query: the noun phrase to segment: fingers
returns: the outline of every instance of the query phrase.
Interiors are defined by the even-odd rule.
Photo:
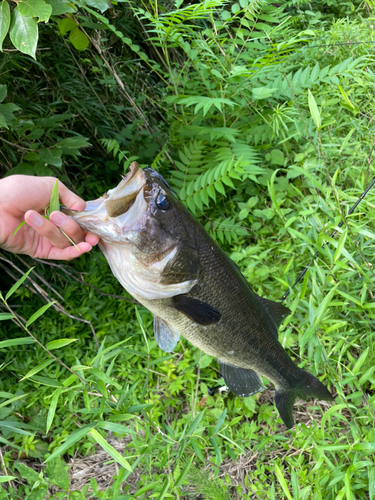
[[[85,231],[72,219],[61,212],[55,211],[50,214],[49,219],[54,225],[62,229],[75,243],[79,242],[83,242],[85,239]]]
[[[81,242],[76,246],[70,246],[66,248],[62,249],[55,247],[51,248],[48,254],[45,258],[49,259],[58,260],[63,260],[68,261],[80,256],[84,253],[88,252],[93,248],[90,244],[85,242]]]
[[[67,188],[63,183],[59,181],[59,196],[61,203],[68,208],[81,211],[85,208],[86,204],[84,200],[74,193]]]
[[[87,233],[85,237],[85,241],[91,245],[91,246],[95,246],[99,241],[99,237],[96,235],[91,233]]]
[[[58,227],[61,227],[64,232],[76,243],[84,241],[85,237],[85,232],[72,220],[60,212],[53,212],[50,216],[50,221],[41,216],[40,214],[30,209],[25,215],[25,220],[29,226],[30,226],[41,236],[48,239],[55,247],[63,249],[71,245],[68,239],[59,231]]]

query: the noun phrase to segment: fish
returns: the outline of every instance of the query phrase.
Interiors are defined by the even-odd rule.
[[[119,184],[96,200],[88,201],[84,211],[62,210],[83,228],[99,236],[99,246],[108,262],[113,274],[125,289],[154,315],[154,336],[160,348],[166,352],[172,352],[181,336],[207,354],[217,358],[222,376],[228,389],[237,396],[244,397],[253,395],[263,390],[262,376],[270,380],[275,387],[275,404],[282,420],[288,429],[294,427],[293,408],[296,398],[333,401],[331,393],[317,378],[297,366],[284,349],[278,339],[278,326],[292,312],[284,305],[256,295],[238,267],[220,247],[177,197],[164,178],[152,168],[142,168],[134,161]]]

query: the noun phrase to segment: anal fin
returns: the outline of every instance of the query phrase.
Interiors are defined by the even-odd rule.
[[[224,379],[226,384],[231,392],[238,396],[245,397],[255,394],[263,390],[263,384],[261,378],[254,370],[242,368],[228,364],[220,360],[218,360],[220,367],[220,372]]]
[[[154,333],[155,339],[162,350],[166,352],[172,352],[179,340],[180,336],[179,332],[169,327],[169,326],[165,321],[158,317],[154,315]]]

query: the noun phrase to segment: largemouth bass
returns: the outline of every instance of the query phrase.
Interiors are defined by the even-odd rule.
[[[133,161],[128,173],[116,188],[110,190],[99,199],[87,202],[85,211],[80,212],[64,209],[80,226],[100,237],[99,246],[106,258],[114,275],[128,292],[154,314],[154,336],[160,348],[169,353],[174,349],[181,335],[207,354],[217,357],[222,375],[228,388],[236,395],[245,397],[261,391],[263,387],[260,375],[270,380],[275,385],[275,404],[284,423],[290,429],[294,424],[292,411],[295,398],[333,400],[331,394],[319,380],[296,365],[279,343],[277,330],[282,320],[290,314],[290,310],[278,303],[259,297],[251,288],[237,266],[223,251],[173,193],[164,179],[151,168],[142,169]]]

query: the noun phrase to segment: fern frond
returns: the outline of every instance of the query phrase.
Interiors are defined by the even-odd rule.
[[[170,172],[171,176],[171,184],[179,191],[185,187],[190,182],[197,178],[197,177],[202,171],[204,145],[202,141],[194,140],[189,143],[184,145],[182,150],[179,150],[179,156],[181,161],[175,161],[175,164],[179,170],[174,170]]]
[[[124,161],[123,165],[124,171],[125,171],[131,162],[138,158],[136,157],[132,157],[128,158],[127,155],[130,154],[129,151],[123,151],[120,149],[120,145],[116,139],[109,139],[103,138],[99,140],[106,149],[108,153],[112,153],[113,157],[117,160],[120,165]]]

